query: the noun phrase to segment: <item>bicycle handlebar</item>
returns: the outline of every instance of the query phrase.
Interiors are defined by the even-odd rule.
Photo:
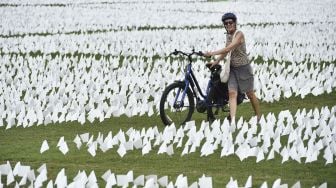
[[[179,51],[175,49],[174,52],[170,53],[169,56],[174,55],[176,55],[181,54],[190,58],[192,55],[196,55],[204,57],[202,56],[204,56],[203,52],[199,51],[200,52],[195,52],[194,48],[192,51],[192,53],[187,53],[180,51]]]

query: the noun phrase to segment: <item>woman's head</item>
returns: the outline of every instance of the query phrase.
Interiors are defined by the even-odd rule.
[[[222,17],[222,21],[226,30],[227,30],[227,32],[231,34],[235,32],[236,28],[237,18],[235,14],[231,13],[225,13]]]

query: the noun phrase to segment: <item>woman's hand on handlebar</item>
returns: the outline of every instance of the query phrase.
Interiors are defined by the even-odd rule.
[[[219,61],[215,61],[207,63],[206,62],[206,66],[211,68],[219,63]]]
[[[212,52],[205,52],[202,54],[206,57],[210,57],[213,56]]]

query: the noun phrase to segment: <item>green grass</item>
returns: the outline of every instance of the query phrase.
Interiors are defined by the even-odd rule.
[[[170,181],[175,181],[178,174],[183,174],[188,177],[189,184],[195,181],[204,174],[213,178],[213,183],[214,187],[223,187],[228,183],[231,176],[238,180],[239,186],[243,186],[249,175],[252,175],[254,187],[259,187],[266,180],[270,187],[277,178],[281,178],[283,183],[288,183],[290,187],[297,181],[301,182],[302,187],[309,187],[327,182],[329,187],[336,187],[336,164],[325,165],[325,161],[320,154],[319,160],[309,164],[300,164],[295,161],[290,160],[282,164],[282,157],[278,155],[272,160],[256,163],[256,157],[251,157],[241,162],[236,155],[220,158],[221,149],[217,149],[215,153],[207,157],[200,157],[200,148],[194,153],[181,157],[182,148],[178,148],[174,147],[174,155],[158,154],[158,147],[155,148],[148,154],[142,157],[141,150],[129,151],[122,159],[116,152],[118,148],[114,148],[109,150],[105,153],[98,149],[96,157],[92,157],[87,151],[87,147],[82,146],[81,151],[77,149],[72,141],[76,135],[88,132],[96,136],[101,132],[105,137],[110,130],[114,135],[121,129],[125,131],[132,127],[138,130],[145,128],[156,126],[161,130],[164,128],[158,116],[147,117],[147,116],[129,118],[125,116],[121,117],[108,119],[102,122],[87,123],[83,125],[73,122],[58,124],[50,124],[47,126],[35,126],[28,128],[14,128],[7,130],[0,128],[0,164],[4,164],[7,160],[11,162],[12,168],[19,160],[24,165],[29,165],[35,169],[44,163],[47,163],[48,174],[48,178],[55,180],[57,173],[64,167],[69,183],[79,170],[85,170],[88,175],[92,169],[94,170],[101,186],[105,186],[105,182],[100,177],[106,170],[111,169],[113,173],[120,174],[125,174],[130,170],[134,170],[134,176],[157,174],[159,177],[168,175]],[[336,104],[336,91],[316,97],[310,95],[303,99],[296,97],[273,103],[261,103],[261,107],[263,114],[272,112],[276,114],[282,110],[289,110],[293,113],[302,108],[311,109],[327,106],[331,107]],[[250,103],[243,103],[238,108],[237,117],[242,116],[247,120],[253,115]],[[64,156],[56,147],[58,140],[63,135],[69,146],[69,152]],[[42,142],[46,139],[48,141],[50,149],[41,155],[39,152]],[[195,113],[192,118],[198,123],[205,119],[206,115]],[[2,178],[2,182],[6,182],[6,178]]]

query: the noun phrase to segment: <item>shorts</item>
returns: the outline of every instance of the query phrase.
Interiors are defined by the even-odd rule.
[[[237,67],[230,66],[230,73],[228,83],[228,89],[230,90],[241,91],[239,92],[244,93],[255,90],[254,89],[254,77],[252,68],[250,64],[246,64],[248,65],[244,65]]]

